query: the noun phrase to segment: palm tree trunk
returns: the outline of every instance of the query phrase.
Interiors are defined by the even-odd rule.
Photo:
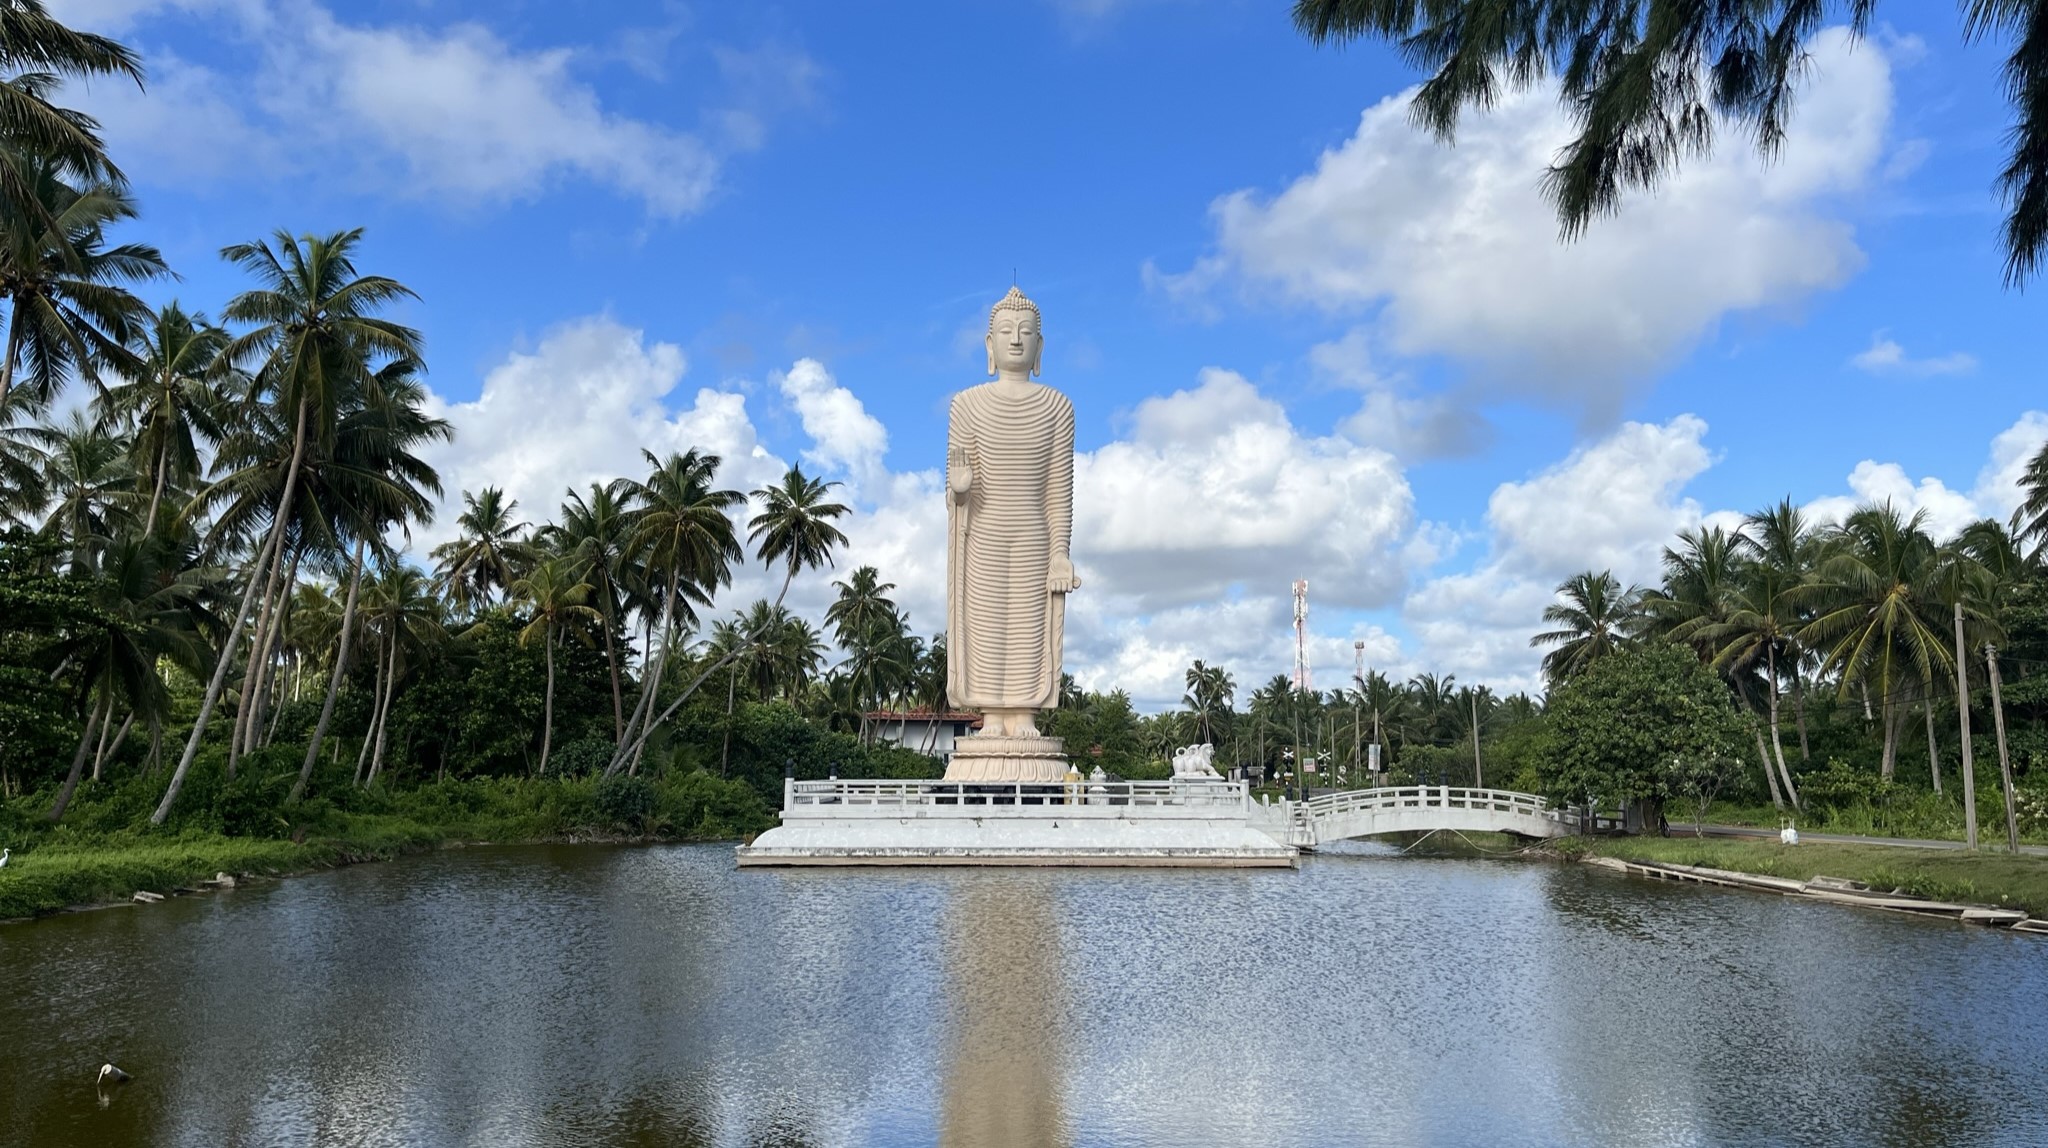
[[[12,304],[5,353],[4,370],[0,370],[0,402],[4,402],[10,391],[16,372],[21,334],[21,325],[19,321],[19,300],[9,297],[8,302]]]
[[[357,605],[363,566],[364,539],[358,539],[349,589],[340,625],[337,652],[322,710],[311,738],[299,777],[288,797],[288,803],[295,803],[303,797],[333,714],[339,687],[346,674],[351,647],[351,629]]]
[[[360,748],[352,784],[362,786],[367,767],[368,756],[380,715],[386,659],[383,650],[383,644],[381,640],[374,654],[375,660],[371,698],[372,706],[371,719],[366,729]]]
[[[628,737],[641,733],[641,726],[646,714],[651,712],[665,668],[673,632],[672,626],[678,576],[672,574],[662,616],[663,640],[658,652],[650,651],[641,689],[641,696],[635,707],[633,719],[626,724],[615,746],[613,758],[608,763],[603,776],[613,776],[629,760]]]
[[[107,719],[111,706],[111,692],[103,688],[101,703],[92,709],[81,738],[65,782],[56,800],[48,814],[48,820],[53,823],[60,820],[72,798],[81,778],[87,753],[92,744],[96,726]]]
[[[152,534],[163,491],[166,485],[168,465],[168,448],[160,451],[156,466],[153,486],[143,538],[148,539]]]
[[[152,824],[163,824],[176,800],[203,737],[211,715],[223,690],[241,628],[245,623],[259,577],[253,570],[235,619],[228,631],[211,681],[188,739],[188,743],[164,796],[151,818]],[[293,456],[277,513],[274,517],[268,551],[281,549],[283,532],[281,522],[296,493],[296,484],[305,449],[307,406],[302,400],[298,413]],[[256,563],[260,565],[268,558],[267,554]]]
[[[1802,678],[1795,664],[1793,675],[1793,694],[1795,705],[1795,716],[1800,746],[1800,754],[1803,765],[1809,763],[1811,755]]]
[[[1775,649],[1767,647],[1767,661],[1769,677],[1769,721],[1771,736],[1771,744],[1775,757],[1777,771],[1782,777],[1785,793],[1795,810],[1801,808],[1799,797],[1782,748],[1780,709],[1780,692],[1775,667]],[[1774,804],[1777,787],[1773,784]]]
[[[1933,792],[1939,796],[1943,791],[1942,780],[1939,762],[1931,693],[1931,688],[1928,697],[1923,700],[1923,710]]]
[[[1894,777],[1897,739],[1897,723],[1894,718],[1895,707],[1890,690],[1886,688],[1880,703],[1880,719],[1882,727],[1881,779],[1888,782]]]
[[[246,668],[242,692],[242,705],[237,724],[237,738],[231,742],[227,777],[234,778],[238,756],[256,749],[266,691],[282,631],[291,581],[295,578],[299,555],[295,553],[287,574],[281,545],[273,560],[271,573],[258,619],[256,634]]]
[[[611,610],[612,594],[607,580],[604,617],[606,654],[609,666],[615,724],[615,742],[624,736],[624,720],[620,666],[616,646]]]
[[[1756,746],[1774,808],[1783,809],[1784,802],[1773,770],[1771,756],[1764,742],[1761,727],[1754,722],[1752,710],[1752,728],[1756,741]]]
[[[388,663],[384,683],[384,694],[379,710],[375,745],[365,786],[373,786],[380,772],[388,737],[388,719],[392,698],[395,692],[396,664],[399,645],[399,636],[395,626],[391,635]]]
[[[729,670],[728,698],[726,707],[721,756],[721,778],[728,776],[729,755],[732,720],[735,705],[737,666]]]
[[[555,682],[554,637],[554,627],[550,624],[545,635],[546,687],[544,697],[544,720],[543,741],[538,773],[545,777],[551,748],[552,720],[552,706]]]
[[[104,764],[117,754],[135,721],[135,712],[130,710],[109,745],[108,738],[109,726],[102,725],[100,745],[95,755],[91,777],[94,782],[101,781]]]

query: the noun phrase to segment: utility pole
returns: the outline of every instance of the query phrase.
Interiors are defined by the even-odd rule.
[[[1307,797],[1307,763],[1302,756],[1301,708],[1311,687],[1306,633],[1308,618],[1308,583],[1306,579],[1298,579],[1292,585],[1294,604],[1293,618],[1296,643],[1293,686],[1294,690],[1293,718],[1294,732],[1294,769],[1299,799],[1305,801]]]
[[[1365,688],[1363,673],[1363,654],[1365,642],[1358,640],[1354,642],[1355,659],[1354,666],[1354,743],[1353,778],[1354,786],[1364,782],[1365,772],[1361,746],[1362,724],[1360,709]]]
[[[1978,846],[1978,833],[1967,675],[1967,655],[1962,607],[1959,598],[1953,605],[1956,656],[1957,690],[1960,730],[1961,768],[1965,811],[1966,847],[1974,851]]]
[[[2009,845],[2010,852],[2017,854],[2019,849],[2016,813],[2016,795],[2008,753],[2002,706],[2000,674],[1995,646],[1987,642],[1984,648],[1987,659],[1997,745],[1999,757]]]

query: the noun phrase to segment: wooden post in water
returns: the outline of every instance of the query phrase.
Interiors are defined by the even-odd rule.
[[[1967,849],[1975,850],[1978,846],[1978,833],[1967,677],[1967,659],[1962,608],[1959,600],[1954,603],[1953,615],[1956,651],[1957,690],[1960,730],[1961,768]]]
[[[2009,759],[2002,708],[2001,686],[1996,647],[1987,642],[1984,648],[1987,659],[1997,745],[2001,772],[2002,788],[2010,851],[2016,855],[2019,850],[2016,814],[2016,793]]]

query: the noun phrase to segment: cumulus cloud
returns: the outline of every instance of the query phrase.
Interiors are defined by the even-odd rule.
[[[435,27],[351,23],[319,4],[253,0],[146,3],[137,0],[75,2],[84,26],[121,28],[148,17],[197,19],[252,46],[248,71],[227,74],[166,54],[153,59],[150,91],[116,84],[94,84],[76,98],[103,121],[111,141],[138,178],[179,183],[248,177],[251,172],[290,176],[343,156],[357,179],[416,195],[469,203],[530,198],[569,178],[593,182],[643,202],[651,214],[672,218],[699,210],[715,190],[725,154],[759,146],[769,111],[806,99],[817,68],[793,52],[730,53],[721,65],[734,100],[706,113],[709,136],[609,109],[575,70],[586,55],[570,48],[521,49],[474,22]],[[209,147],[189,148],[197,124]]]
[[[1910,357],[1903,346],[1883,332],[1874,333],[1869,347],[1850,358],[1850,365],[1869,374],[1913,376],[1918,377],[1963,374],[1973,371],[1977,365],[1976,357],[1964,352],[1953,352],[1945,355],[1920,358]]]
[[[434,523],[421,533],[422,550],[455,534],[461,492],[495,484],[520,503],[520,516],[533,523],[553,518],[567,491],[642,471],[641,448],[661,455],[696,448],[722,457],[721,480],[728,486],[747,490],[779,476],[785,466],[761,444],[741,393],[700,388],[687,408],[671,412],[667,400],[680,384],[688,367],[681,349],[669,343],[648,343],[643,333],[602,315],[573,321],[549,332],[533,350],[515,352],[486,374],[477,399],[455,403],[431,394],[428,411],[455,424],[455,441],[431,449],[425,457],[439,470],[446,494]]]
[[[1444,146],[1411,123],[1412,89],[1365,110],[1356,133],[1277,195],[1238,190],[1212,204],[1216,249],[1185,273],[1150,275],[1155,285],[1183,299],[1207,300],[1221,285],[1335,312],[1367,313],[1388,345],[1403,355],[1444,355],[1473,365],[1493,389],[1586,410],[1595,422],[1610,420],[1635,385],[1704,336],[1731,313],[1789,306],[1848,279],[1864,262],[1849,227],[1829,214],[1830,201],[1865,184],[1882,155],[1892,102],[1891,68],[1882,49],[1832,29],[1813,41],[1808,81],[1782,157],[1767,166],[1732,141],[1709,158],[1692,160],[1654,195],[1636,195],[1574,242],[1560,243],[1553,210],[1539,193],[1538,178],[1572,130],[1551,86],[1506,94],[1492,111],[1464,118],[1455,146]]]
[[[846,470],[859,482],[879,478],[889,436],[881,423],[866,412],[863,404],[851,391],[839,385],[822,363],[812,358],[799,359],[788,372],[776,372],[771,379],[799,417],[804,430],[816,445],[803,456],[817,468]]]

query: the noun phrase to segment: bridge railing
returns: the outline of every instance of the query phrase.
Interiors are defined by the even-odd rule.
[[[1343,791],[1313,796],[1304,803],[1310,814],[1320,817],[1380,809],[1421,808],[1454,808],[1523,815],[1554,820],[1558,819],[1543,797],[1519,792],[1476,788],[1435,786],[1405,786]]]
[[[1074,805],[1138,807],[1201,807],[1244,806],[1248,801],[1248,788],[1244,782],[1199,779],[1125,782],[1068,781],[1032,783],[955,782],[920,779],[898,780],[785,780],[785,810],[821,806],[890,807]]]

